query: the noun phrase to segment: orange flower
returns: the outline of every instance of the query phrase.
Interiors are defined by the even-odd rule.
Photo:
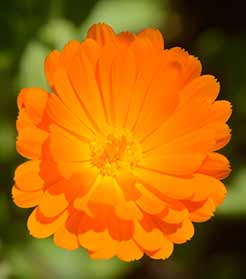
[[[215,209],[224,200],[226,189],[220,180],[229,175],[230,167],[228,160],[216,151],[226,145],[230,138],[230,130],[226,123],[231,113],[230,103],[226,101],[215,101],[219,92],[219,84],[212,75],[201,75],[201,64],[196,58],[179,48],[165,49],[162,36],[158,30],[147,29],[136,35],[128,32],[117,34],[106,24],[96,24],[91,27],[83,43],[74,40],[68,43],[61,52],[56,50],[50,53],[45,62],[45,72],[53,94],[38,88],[23,89],[18,98],[19,115],[17,122],[18,135],[17,148],[19,153],[30,160],[19,166],[15,173],[15,184],[12,191],[14,202],[22,208],[35,207],[28,220],[27,226],[32,236],[39,238],[45,238],[53,235],[56,245],[71,250],[82,247],[87,250],[92,258],[109,258],[116,256],[125,261],[139,259],[145,254],[154,259],[165,259],[171,255],[174,244],[184,243],[192,237],[194,232],[193,222],[203,222],[211,218]]]

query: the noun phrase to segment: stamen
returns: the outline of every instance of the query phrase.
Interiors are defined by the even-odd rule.
[[[119,169],[126,168],[130,171],[133,171],[134,167],[141,161],[142,157],[142,152],[141,147],[138,141],[129,131],[125,130],[113,129],[111,128],[108,134],[103,138],[99,138],[94,141],[90,143],[91,157],[92,164],[99,168],[102,175],[116,176]]]

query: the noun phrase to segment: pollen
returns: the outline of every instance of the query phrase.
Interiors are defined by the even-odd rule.
[[[117,175],[117,171],[124,168],[129,171],[133,172],[134,168],[142,159],[142,150],[137,138],[135,137],[127,130],[116,129],[110,128],[108,134],[107,132],[105,136],[97,138],[97,139],[90,143],[91,159],[92,164],[100,169],[101,175],[115,176]]]

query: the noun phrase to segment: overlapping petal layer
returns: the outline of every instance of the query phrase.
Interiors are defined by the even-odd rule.
[[[28,229],[33,237],[42,238],[54,235],[55,244],[70,250],[84,247],[92,258],[109,258],[116,256],[125,261],[140,259],[145,254],[154,259],[165,259],[171,255],[174,244],[184,243],[194,235],[193,222],[202,222],[211,218],[217,206],[222,203],[227,192],[221,180],[230,174],[230,165],[227,159],[216,151],[228,143],[230,136],[230,130],[226,123],[231,113],[230,103],[226,101],[216,101],[219,91],[219,84],[213,76],[201,74],[201,65],[198,60],[180,48],[164,49],[163,37],[158,30],[147,29],[136,35],[129,32],[115,34],[111,27],[104,24],[96,24],[91,27],[85,40],[81,43],[75,40],[68,43],[61,52],[55,50],[46,58],[45,71],[52,93],[37,88],[23,89],[18,98],[19,115],[17,122],[17,149],[19,153],[30,160],[17,167],[15,175],[15,184],[12,191],[14,202],[21,207],[35,207],[28,220]]]

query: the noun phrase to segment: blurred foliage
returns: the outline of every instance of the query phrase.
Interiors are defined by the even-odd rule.
[[[244,128],[246,121],[246,78],[246,57],[244,53],[246,45],[245,24],[242,20],[243,0],[232,4],[219,0],[215,6],[213,1],[157,0],[94,0],[90,1],[72,0],[9,0],[0,2],[0,86],[1,90],[0,101],[0,160],[1,164],[0,185],[0,279],[20,279],[67,278],[71,279],[82,278],[152,278],[244,278],[246,273],[244,260],[246,245],[242,235],[246,233],[244,222],[246,214],[246,135]],[[203,64],[203,72],[215,74],[220,81],[222,86],[220,98],[231,99],[234,113],[230,121],[233,133],[231,144],[223,152],[231,159],[233,171],[231,177],[225,181],[228,186],[228,197],[216,214],[216,218],[206,224],[196,225],[197,233],[192,242],[177,247],[173,256],[167,261],[153,261],[145,259],[138,263],[126,264],[114,259],[109,261],[91,261],[82,249],[72,252],[65,251],[54,246],[51,239],[45,240],[32,239],[27,232],[25,221],[29,212],[16,208],[11,201],[11,193],[12,179],[15,167],[23,160],[15,153],[15,144],[16,96],[21,87],[37,86],[48,89],[43,70],[44,59],[49,51],[55,48],[60,49],[71,39],[83,39],[89,26],[96,22],[106,22],[112,25],[116,31],[128,30],[137,31],[149,26],[160,28],[164,33],[167,46],[179,45],[200,58]]]
[[[124,264],[114,259],[106,261],[101,261],[99,262],[88,260],[88,257],[82,249],[73,252],[54,247],[52,240],[36,241],[32,240],[26,245],[19,247],[11,247],[7,253],[7,255],[9,266],[8,271],[18,278],[28,279],[37,278],[59,278],[61,279],[72,278],[101,279],[106,278],[111,279],[122,273],[126,270],[127,264]],[[21,258],[19,250],[21,247],[22,252]]]
[[[246,204],[245,200],[246,194],[246,186],[245,188],[246,182],[246,169],[245,167],[242,169],[238,170],[236,177],[235,175],[230,186],[235,185],[237,186],[233,187],[228,187],[228,194],[226,199],[224,203],[220,206],[219,211],[219,213],[224,214],[227,216],[233,215],[237,216],[241,216],[241,215],[246,213]]]
[[[159,27],[164,19],[165,13],[165,9],[164,5],[166,1],[162,1],[154,0],[151,1],[147,0],[137,1],[139,0],[124,0],[119,1],[111,0],[102,0],[97,2],[97,3],[92,11],[83,23],[80,29],[83,35],[87,31],[90,26],[96,22],[105,22],[113,26],[116,32],[120,32],[126,30],[138,31],[143,28],[147,26],[154,26]]]

